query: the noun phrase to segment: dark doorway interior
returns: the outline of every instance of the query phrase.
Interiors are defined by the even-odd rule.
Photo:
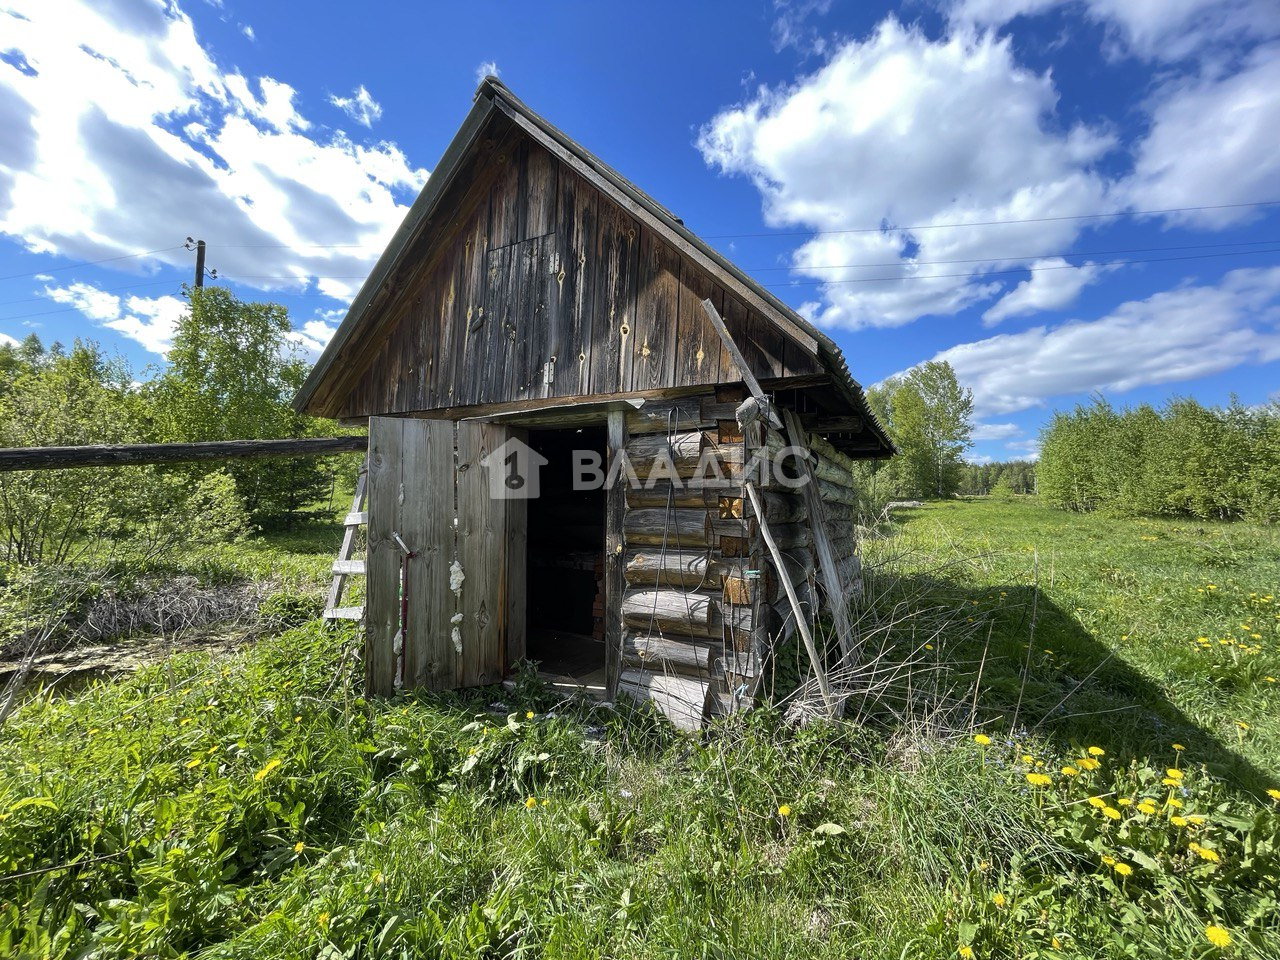
[[[604,674],[604,587],[605,496],[604,489],[574,490],[575,451],[595,451],[603,464],[606,447],[604,427],[584,427],[559,430],[529,430],[528,444],[549,461],[541,469],[539,497],[528,504],[527,593],[527,657],[540,662],[543,673],[572,678],[579,683],[602,682]]]

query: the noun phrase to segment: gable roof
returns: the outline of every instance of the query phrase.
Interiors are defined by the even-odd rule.
[[[883,446],[883,456],[895,452],[892,443],[867,403],[862,387],[853,379],[840,349],[830,338],[687,229],[680,218],[530,108],[495,77],[486,77],[477,88],[472,108],[424,187],[353,301],[346,316],[295,397],[292,405],[305,413],[318,388],[330,375],[338,358],[371,323],[375,298],[398,270],[412,243],[437,213],[441,201],[464,167],[487,123],[497,112],[504,115],[532,138],[642,222],[649,224],[672,247],[698,262],[729,289],[753,305],[789,339],[818,360],[844,401],[863,418],[867,431]]]

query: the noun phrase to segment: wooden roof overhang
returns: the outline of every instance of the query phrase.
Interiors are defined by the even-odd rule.
[[[688,230],[680,219],[631,182],[528,107],[495,77],[488,77],[480,84],[469,114],[350,306],[349,311],[292,402],[298,412],[332,416],[335,403],[365,368],[369,343],[377,341],[379,326],[418,261],[429,256],[450,233],[452,211],[466,187],[462,175],[479,156],[499,150],[513,127],[530,137],[616,203],[767,318],[791,342],[817,360],[827,375],[807,385],[838,415],[829,422],[843,421],[842,428],[821,429],[833,443],[856,457],[877,458],[894,454],[892,442],[868,405],[862,387],[852,378],[840,348],[827,336]],[[432,417],[465,411],[431,411]]]

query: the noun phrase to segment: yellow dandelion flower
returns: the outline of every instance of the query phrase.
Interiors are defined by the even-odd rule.
[[[975,954],[972,948],[967,945],[961,945],[958,950],[958,956],[964,960],[973,960]]]
[[[1121,798],[1117,801],[1120,806],[1124,806],[1126,807],[1132,805],[1133,801],[1129,798]]]
[[[1097,760],[1090,757],[1084,757],[1075,762],[1080,769],[1091,771],[1099,769],[1100,764]]]
[[[1211,863],[1219,863],[1221,859],[1220,855],[1215,851],[1196,843],[1189,844],[1189,849],[1202,859]]]
[[[1176,827],[1182,828],[1187,826],[1188,822],[1185,817],[1176,815],[1170,818],[1170,822]]]
[[[199,766],[204,762],[203,758],[198,757],[190,760],[185,765],[187,769],[192,769]]]
[[[1132,875],[1133,869],[1129,864],[1122,862],[1116,862],[1113,867],[1114,871],[1120,876],[1125,877]]]
[[[1041,787],[1045,787],[1052,784],[1052,779],[1047,775],[1040,773],[1029,773],[1025,775],[1027,780],[1032,786]]]
[[[1275,677],[1271,676],[1264,677],[1266,682],[1271,683],[1276,683],[1277,681]]]
[[[375,885],[382,885],[384,882],[384,875],[379,871],[374,873],[372,880]]]
[[[305,845],[302,841],[298,841],[293,848],[295,853],[301,853],[305,849]]]
[[[1119,810],[1113,807],[1105,806],[1102,810],[1103,815],[1112,820],[1118,820],[1121,818],[1121,814]]]
[[[1105,750],[1096,746],[1089,747],[1087,752],[1094,757],[1100,757],[1105,755]]]
[[[535,713],[531,710],[526,712],[526,719],[531,720],[535,718]]]
[[[1079,774],[1079,769],[1069,765],[1063,767],[1061,772],[1065,775],[1074,777]]]
[[[1093,796],[1088,798],[1088,804],[1099,810],[1108,805],[1105,799],[1100,796]]]
[[[1250,725],[1246,721],[1237,720],[1236,725],[1240,730],[1245,731],[1251,729]]]
[[[1022,762],[1029,764],[1035,763],[1035,759],[1031,754],[1026,754],[1021,757]]]
[[[789,805],[783,804],[778,807],[777,813],[780,817],[785,818],[790,817],[792,811]]]
[[[1280,789],[1272,788],[1267,790],[1267,795],[1275,801],[1280,802]]]
[[[1167,786],[1179,786],[1179,781],[1171,778],[1166,777],[1162,779],[1162,785]]]
[[[1175,808],[1181,809],[1184,805],[1182,801],[1171,796],[1166,802],[1166,805]]]
[[[994,905],[998,908],[1003,908],[1007,902],[1006,897],[1001,893],[996,893],[991,898]]]
[[[1205,929],[1205,935],[1211,944],[1219,949],[1223,949],[1231,945],[1232,939],[1226,929],[1216,925],[1208,925]]]
[[[1151,801],[1145,800],[1137,805],[1137,809],[1142,813],[1148,816],[1154,815],[1157,811],[1156,806]]]
[[[977,743],[982,746],[986,746],[991,744],[991,738],[984,734],[976,734],[973,739]]]
[[[1110,866],[1114,865],[1116,862],[1115,858],[1108,855],[1104,855],[1101,859],[1103,864]]]
[[[530,797],[525,800],[525,805],[527,809],[532,809],[536,807],[538,803],[535,797]]]
[[[1166,772],[1168,778],[1178,781],[1182,780],[1184,775],[1181,770],[1174,768],[1168,768]]]
[[[1189,823],[1195,826],[1201,826],[1207,821],[1203,816],[1197,815],[1191,815],[1187,817]]]
[[[266,765],[254,775],[255,781],[261,782],[283,763],[279,758],[268,761]]]
[[[319,914],[317,918],[317,922],[320,927],[327,930],[330,922],[330,914],[326,911]]]

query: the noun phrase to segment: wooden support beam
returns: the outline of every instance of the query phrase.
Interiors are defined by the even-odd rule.
[[[762,389],[712,301],[710,298],[703,300],[702,304],[706,314],[740,372],[751,396],[761,402],[768,415],[769,421],[776,427],[781,428],[782,424],[777,415],[770,407]]]
[[[808,514],[819,571],[831,605],[833,619],[841,649],[843,668],[853,667],[855,653],[852,627],[845,602],[845,591],[840,583],[825,516],[825,509],[816,483],[809,469],[808,458],[800,458],[801,477],[807,480],[802,489],[808,505]],[[790,443],[807,451],[806,437],[795,411],[783,410]]]
[[[782,554],[774,540],[767,521],[761,520],[760,531],[774,563],[779,578],[784,588],[807,652],[815,671],[815,675],[829,715],[833,715],[835,710],[825,666],[818,651],[795,588],[787,572],[787,567]],[[744,486],[758,516],[763,516],[764,510],[753,484],[749,482]]]
[[[308,456],[327,456],[367,450],[368,437],[361,435],[347,437],[268,440],[249,440],[182,443],[16,448],[0,449],[0,471],[59,469],[93,467],[127,466],[240,458]]]
[[[611,700],[617,696],[622,669],[623,623],[623,597],[626,591],[624,541],[624,520],[626,512],[626,493],[622,471],[612,471],[616,459],[625,453],[627,442],[626,414],[621,409],[614,409],[607,414],[607,459],[614,482],[606,491],[605,563],[604,605],[605,615],[605,666],[607,695]]]

